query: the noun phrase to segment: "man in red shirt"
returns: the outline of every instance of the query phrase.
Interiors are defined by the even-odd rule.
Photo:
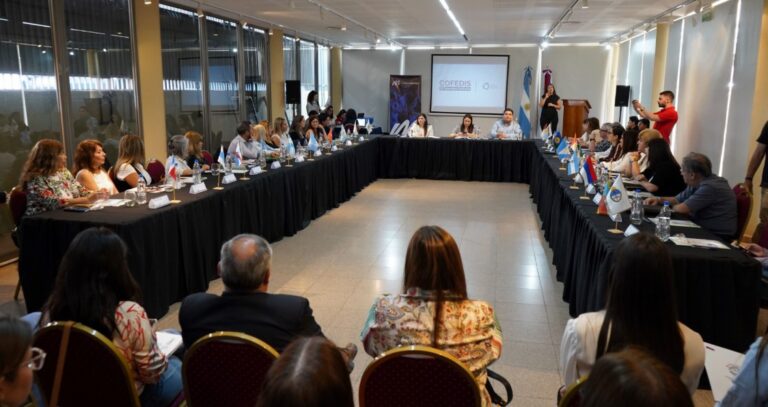
[[[641,116],[654,122],[653,128],[660,132],[664,139],[669,143],[671,132],[678,119],[678,114],[673,104],[674,100],[674,92],[666,90],[659,94],[658,106],[662,109],[653,113],[648,112],[640,103],[637,99],[633,101],[633,106],[636,112]]]

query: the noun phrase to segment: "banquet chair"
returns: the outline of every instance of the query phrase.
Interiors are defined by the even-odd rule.
[[[394,135],[396,130],[399,128],[400,124],[400,122],[396,122],[398,123],[393,124],[390,129],[390,133],[388,134]]]
[[[15,186],[10,192],[8,201],[14,225],[11,235],[13,241],[16,247],[20,249],[20,243],[18,233],[21,220],[26,209],[27,199],[26,193],[20,186]],[[14,293],[14,300],[17,300],[20,293],[21,284],[20,279],[17,283]]]
[[[146,168],[147,172],[151,177],[154,185],[160,181],[160,180],[164,178],[165,174],[165,167],[159,160],[153,160],[148,163]]]
[[[587,377],[585,376],[579,378],[566,389],[564,396],[560,399],[558,403],[558,407],[576,407],[580,405],[581,399],[581,395],[580,391],[587,379]]]
[[[386,352],[370,363],[363,373],[359,389],[359,407],[397,406],[410,407],[430,405],[449,406],[481,406],[481,396],[477,383],[468,368],[460,361],[446,352],[426,346],[415,345],[396,348]]]
[[[742,182],[733,187],[733,191],[736,197],[737,207],[737,230],[735,244],[738,245],[743,239],[745,230],[751,214],[752,206],[752,195]]]
[[[133,376],[130,366],[122,354],[110,340],[97,331],[79,323],[69,322],[51,322],[38,330],[34,339],[34,346],[43,350],[46,354],[47,363],[36,374],[36,378],[48,406],[91,406],[140,407],[140,401],[133,380]]]
[[[213,158],[212,154],[208,151],[207,150],[203,150],[202,153],[204,164],[211,166],[214,161]]]
[[[255,405],[261,392],[262,384],[270,367],[279,355],[277,351],[265,342],[244,333],[220,331],[205,336],[196,341],[185,354],[182,370],[186,403],[188,407],[217,405],[235,407],[246,406],[251,407]]]

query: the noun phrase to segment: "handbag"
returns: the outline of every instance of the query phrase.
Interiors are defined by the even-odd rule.
[[[507,406],[511,402],[513,398],[513,392],[511,384],[504,377],[497,373],[489,369],[486,369],[488,379],[486,382],[485,386],[491,398],[492,404],[502,406]],[[497,394],[494,389],[491,382],[492,379],[497,381],[503,385],[506,391],[506,400],[502,399],[502,397]]]

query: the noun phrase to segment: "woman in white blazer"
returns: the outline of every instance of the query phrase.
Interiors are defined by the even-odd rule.
[[[421,113],[417,118],[416,122],[412,125],[409,131],[409,137],[434,137],[433,130],[432,126],[428,124],[427,118],[425,114]]]

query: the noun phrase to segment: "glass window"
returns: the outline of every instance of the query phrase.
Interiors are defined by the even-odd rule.
[[[218,148],[222,141],[226,142],[235,137],[238,124],[241,119],[239,113],[237,55],[238,44],[237,35],[237,23],[212,16],[206,16],[208,59],[209,102],[210,114],[210,136],[206,144]]]
[[[306,109],[307,96],[311,91],[316,90],[315,75],[315,70],[316,66],[315,59],[315,43],[302,40],[300,41],[299,64],[301,72],[300,78],[302,110],[305,115],[309,115]],[[318,102],[321,106],[326,101],[322,100],[318,100]]]
[[[322,45],[318,45],[318,84],[317,88],[318,92],[319,101],[321,107],[326,105],[324,103],[331,104],[330,90],[331,84],[331,75],[330,68],[331,70],[330,57],[330,48]]]
[[[88,139],[98,139],[102,142],[110,164],[116,161],[119,140],[123,132],[135,132],[137,128],[134,92],[132,40],[130,36],[130,12],[131,2],[127,0],[65,0],[64,4],[67,45],[70,72],[71,108],[74,133],[66,136],[70,154],[79,142]]]
[[[245,67],[245,95],[246,115],[252,122],[269,119],[267,90],[268,76],[267,45],[266,33],[262,30],[251,26],[245,26],[243,29],[243,35]]]
[[[47,0],[0,0],[0,54],[0,190],[7,191],[17,185],[21,169],[31,147],[37,140],[47,138],[61,139],[60,124],[60,114],[58,109],[49,10]],[[0,205],[0,261],[15,256],[16,250],[10,238],[10,231],[14,226],[7,205]]]
[[[205,134],[204,129],[200,56],[199,28],[198,15],[192,11],[161,4],[160,9],[161,43],[162,49],[163,77],[163,85],[166,114],[166,128],[167,136],[182,134],[190,130]]]

